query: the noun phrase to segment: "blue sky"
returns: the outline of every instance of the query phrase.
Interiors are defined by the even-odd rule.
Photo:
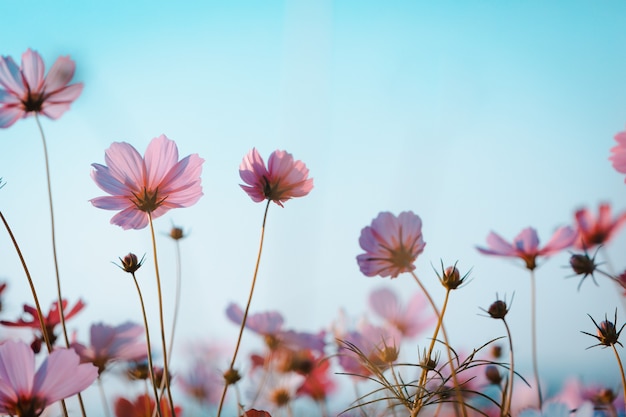
[[[115,324],[140,317],[132,283],[110,263],[128,252],[149,253],[148,231],[124,231],[108,223],[112,213],[93,208],[87,200],[102,194],[89,177],[90,163],[104,161],[104,150],[114,141],[130,141],[142,154],[149,140],[163,133],[177,141],[181,155],[197,153],[206,160],[203,172],[204,198],[192,208],[172,212],[157,221],[157,229],[165,233],[173,221],[192,232],[182,244],[184,267],[180,338],[235,338],[236,329],[225,320],[223,310],[230,301],[244,303],[255,260],[263,207],[250,201],[239,187],[238,165],[253,146],[266,158],[274,149],[285,149],[306,163],[316,184],[310,196],[270,208],[265,248],[253,310],[277,309],[286,315],[288,325],[313,331],[329,325],[341,307],[356,316],[364,312],[368,292],[384,284],[403,294],[418,290],[408,275],[392,281],[361,276],[356,263],[359,233],[381,211],[413,211],[423,218],[426,250],[417,262],[417,271],[437,300],[443,296],[431,267],[457,262],[462,271],[472,268],[473,281],[453,297],[447,320],[452,341],[469,349],[504,333],[500,326],[478,315],[499,295],[516,293],[510,320],[521,357],[528,356],[528,274],[516,263],[479,255],[475,249],[492,229],[510,240],[526,226],[536,227],[544,243],[557,226],[572,223],[574,209],[609,200],[617,211],[626,209],[626,185],[607,160],[614,135],[626,126],[626,39],[624,2],[437,2],[303,1],[115,2],[3,3],[2,54],[18,58],[28,46],[42,54],[48,66],[60,55],[71,55],[78,65],[75,79],[86,84],[82,95],[59,121],[43,120],[50,154],[64,294],[71,299],[83,297],[90,307],[72,323],[83,337],[94,320]],[[626,318],[612,284],[599,277],[599,288],[586,281],[577,292],[577,279],[566,280],[567,252],[548,261],[537,270],[540,361],[555,374],[595,375],[597,368],[614,366],[609,351],[583,350],[594,341],[579,330],[593,331],[587,312],[598,319],[618,308],[618,322]],[[0,175],[9,183],[2,191],[2,210],[13,226],[41,290],[44,305],[54,300],[47,203],[41,143],[32,117],[0,132]],[[0,252],[5,254],[1,275],[12,283],[4,314],[16,317],[23,302],[31,301],[7,238],[1,240]],[[623,269],[623,233],[607,248],[615,269]],[[172,243],[162,238],[159,244],[164,271],[173,271]],[[147,263],[144,274],[147,298],[153,280]]]

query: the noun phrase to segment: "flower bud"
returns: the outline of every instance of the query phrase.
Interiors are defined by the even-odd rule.
[[[496,385],[500,385],[502,381],[502,377],[498,369],[495,365],[487,365],[485,371],[485,375],[488,381],[492,384]]]
[[[179,227],[173,226],[170,232],[169,236],[174,240],[179,240],[185,237],[183,230]]]
[[[499,319],[504,319],[504,318],[508,312],[507,306],[505,302],[501,300],[496,300],[496,301],[492,303],[487,312],[492,318]]]
[[[133,274],[140,268],[144,260],[143,256],[140,261],[134,253],[130,253],[123,258],[119,258],[121,263],[121,268],[126,272]]]
[[[593,258],[591,258],[586,254],[573,254],[570,258],[570,264],[575,273],[579,275],[592,275],[596,268],[596,265]]]
[[[232,368],[223,373],[224,380],[225,380],[227,385],[231,385],[237,383],[241,378],[241,376],[238,371]]]

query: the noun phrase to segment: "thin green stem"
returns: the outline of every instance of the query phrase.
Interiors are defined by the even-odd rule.
[[[48,195],[51,226],[51,239],[57,291],[57,299],[60,322],[62,328],[62,332],[64,336],[65,344],[68,349],[70,348],[70,343],[65,322],[65,318],[63,304],[59,269],[56,245],[56,239],[54,213],[52,195],[51,179],[47,146],[45,136],[37,112],[34,113],[35,120],[41,136],[44,155],[45,166]],[[82,416],[86,417],[86,414],[81,394],[77,393]],[[63,403],[63,408],[65,409],[65,405]],[[65,415],[67,416],[67,412],[65,411]]]
[[[507,334],[509,342],[509,352],[510,358],[509,373],[509,377],[507,386],[507,390],[505,394],[503,403],[501,407],[501,417],[506,417],[510,410],[512,398],[513,389],[514,373],[514,355],[512,339],[510,329],[506,320],[502,318]]]
[[[234,370],[234,366],[240,346],[252,299],[257,278],[262,252],[264,239],[265,229],[268,211],[271,200],[268,200],[264,213],[261,232],[259,248],[250,290],[244,314],[240,328],[238,337],[229,370]],[[223,390],[218,409],[217,417],[220,417],[229,384],[227,380]]]
[[[170,386],[170,375],[168,369],[168,365],[167,346],[166,342],[164,320],[162,294],[161,283],[159,271],[157,252],[156,240],[152,216],[150,212],[147,212],[149,221],[153,251],[154,264],[157,288],[159,311],[159,317],[164,366],[163,375],[170,405],[171,413],[171,417],[176,417],[176,414]],[[157,397],[157,402],[160,400]]]
[[[532,358],[533,370],[536,383],[539,403],[539,409],[542,409],[543,399],[540,381],[539,376],[537,356],[537,343],[536,308],[536,286],[534,270],[532,269],[530,270],[531,280],[531,332],[532,354]]]
[[[149,370],[150,377],[156,404],[156,409],[159,416],[162,416],[162,413],[160,405],[159,396],[156,386],[156,379],[154,375],[154,368],[153,364],[151,343],[147,317],[143,298],[142,293],[134,272],[131,273],[139,297],[142,313],[145,329],[146,340],[147,346],[147,351]]]
[[[615,346],[615,344],[611,344],[612,348],[614,352],[619,366],[621,378],[622,380],[622,386],[623,390],[624,398],[626,398],[626,378],[623,367],[622,362]]]

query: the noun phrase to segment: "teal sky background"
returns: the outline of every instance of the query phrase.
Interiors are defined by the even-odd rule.
[[[149,255],[140,275],[146,298],[155,300],[148,230],[125,231],[108,223],[114,213],[94,208],[87,200],[103,194],[89,177],[91,163],[104,161],[104,151],[114,141],[128,141],[142,153],[151,139],[163,133],[177,142],[181,156],[196,152],[204,159],[202,200],[192,208],[175,210],[155,222],[158,232],[167,233],[173,221],[191,232],[183,242],[183,302],[180,315],[179,346],[192,339],[234,341],[237,329],[225,320],[224,309],[229,302],[245,303],[256,256],[263,212],[239,187],[238,167],[245,153],[256,146],[266,160],[274,149],[285,149],[306,163],[316,184],[310,195],[270,209],[263,256],[252,311],[278,310],[285,315],[287,326],[312,332],[329,326],[342,307],[354,318],[365,312],[368,293],[385,285],[406,297],[418,288],[408,275],[392,280],[362,276],[356,263],[360,231],[381,211],[413,211],[423,219],[426,250],[417,260],[417,272],[440,305],[443,294],[432,268],[456,262],[463,273],[471,268],[471,282],[452,297],[446,320],[452,344],[469,350],[505,333],[500,324],[480,315],[496,297],[515,295],[509,320],[521,368],[530,375],[529,277],[518,262],[480,255],[475,249],[492,229],[510,241],[526,226],[534,226],[545,244],[556,227],[572,223],[574,210],[609,201],[617,212],[626,209],[626,183],[607,161],[614,135],[626,127],[626,2],[554,1],[383,2],[321,1],[95,2],[1,2],[0,53],[18,59],[29,46],[42,54],[48,68],[58,56],[69,54],[77,63],[75,80],[85,83],[83,94],[59,121],[42,120],[49,147],[63,293],[70,301],[82,297],[89,307],[69,324],[84,340],[91,322],[141,321],[133,282],[110,263],[129,252]],[[540,367],[549,378],[578,374],[590,380],[607,371],[606,382],[620,385],[611,352],[599,349],[584,350],[595,341],[579,332],[595,330],[586,313],[598,320],[618,309],[618,322],[626,321],[626,313],[613,285],[601,276],[597,287],[588,279],[578,292],[578,278],[567,279],[567,252],[549,259],[537,270]],[[33,117],[0,131],[0,174],[8,184],[1,190],[0,208],[12,226],[27,258],[44,306],[55,300],[43,151]],[[0,239],[1,277],[11,282],[1,315],[16,319],[23,303],[33,302],[7,236]],[[173,294],[174,245],[161,234],[158,245],[166,294]],[[606,248],[614,270],[624,270],[625,231]],[[244,346],[257,346],[258,339],[248,334]]]

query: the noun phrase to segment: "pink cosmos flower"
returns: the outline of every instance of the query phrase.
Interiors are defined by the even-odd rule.
[[[266,345],[272,350],[281,348],[298,349],[311,349],[318,352],[322,352],[325,345],[325,332],[321,332],[316,334],[305,332],[298,332],[291,330],[283,330],[284,319],[280,313],[275,311],[251,314],[247,318],[245,327],[251,331],[260,335],[264,338]],[[227,307],[226,313],[228,318],[235,324],[240,325],[243,320],[244,312],[240,307],[233,303]]]
[[[484,254],[505,257],[516,257],[522,259],[529,270],[533,270],[537,267],[536,260],[538,256],[549,256],[571,246],[576,239],[577,234],[570,226],[565,226],[557,229],[551,239],[543,248],[539,248],[539,239],[536,230],[530,227],[525,229],[516,236],[512,244],[505,241],[502,237],[492,231],[487,237],[488,248],[477,247],[478,251]]]
[[[294,160],[293,156],[285,151],[277,150],[270,155],[267,168],[257,149],[253,148],[244,158],[239,168],[240,177],[248,185],[239,185],[249,195],[254,202],[260,202],[266,199],[274,202],[282,207],[284,202],[292,198],[305,196],[313,189],[313,179],[308,177],[309,171],[302,161]]]
[[[372,221],[371,225],[362,229],[359,241],[360,246],[366,253],[357,256],[357,261],[362,273],[369,277],[377,276],[396,278],[400,273],[412,271],[416,268],[413,264],[418,256],[423,252],[425,245],[422,234],[422,220],[411,211],[401,213],[397,217],[389,212],[382,212]]]
[[[175,142],[162,135],[150,141],[143,159],[133,146],[124,142],[114,142],[105,153],[105,160],[108,166],[94,163],[91,176],[100,188],[111,195],[95,198],[89,201],[96,207],[109,210],[122,210],[111,219],[111,223],[120,226],[124,229],[141,229],[149,225],[148,213],[154,218],[160,217],[171,209],[192,206],[203,196],[200,176],[204,160],[194,153],[178,161],[178,150]]]
[[[35,417],[40,415],[48,405],[74,395],[90,386],[97,377],[97,370],[92,364],[79,364],[79,357],[73,350],[60,348],[52,351],[35,373],[35,358],[32,349],[22,341],[15,341],[9,340],[0,345],[0,413],[24,417]]]
[[[97,368],[99,374],[103,372],[110,363],[117,361],[143,361],[147,356],[147,346],[145,342],[138,338],[145,333],[143,327],[133,323],[128,322],[114,327],[100,323],[92,325],[90,329],[90,346],[85,346],[79,343],[72,343],[71,346],[81,358],[81,362],[89,362],[94,364]]]
[[[75,72],[75,63],[67,56],[58,58],[44,77],[45,67],[42,57],[35,51],[28,49],[22,56],[22,64],[19,68],[11,57],[0,57],[0,100],[0,128],[6,128],[15,123],[18,119],[27,117],[33,112],[40,113],[52,119],[58,119],[63,113],[69,109],[70,105],[82,93],[83,83],[69,84]]]
[[[612,163],[614,169],[621,173],[626,173],[626,131],[623,131],[616,134],[614,138],[618,144],[610,149],[611,153],[609,159]]]
[[[616,219],[612,219],[610,204],[606,203],[599,204],[598,215],[596,218],[591,211],[585,208],[580,209],[575,212],[575,221],[578,232],[578,237],[575,243],[575,247],[579,249],[587,249],[607,243],[614,235],[626,222],[626,212],[621,213]]]
[[[215,370],[210,369],[205,362],[197,360],[186,373],[181,374],[177,380],[182,390],[189,396],[201,404],[210,405],[215,405],[219,404],[221,394],[224,384],[224,379],[222,375]]]
[[[31,345],[35,353],[39,353],[42,343],[46,342],[41,332],[41,327],[36,308],[25,304],[23,307],[24,312],[31,316],[27,319],[21,318],[14,322],[4,320],[0,321],[0,324],[10,327],[22,327],[31,328],[39,333],[35,338]],[[57,302],[53,302],[47,316],[43,318],[44,325],[50,342],[53,346],[57,338],[54,329],[62,322]],[[67,308],[68,303],[67,300],[62,300],[62,305],[64,313],[64,318],[66,321],[78,314],[86,305],[81,299],[69,310]]]
[[[416,292],[405,307],[394,292],[387,288],[380,288],[370,293],[369,300],[369,305],[376,314],[385,320],[387,324],[394,326],[404,338],[413,338],[430,326],[436,322],[436,316],[430,312],[430,308],[427,300],[422,292]]]

